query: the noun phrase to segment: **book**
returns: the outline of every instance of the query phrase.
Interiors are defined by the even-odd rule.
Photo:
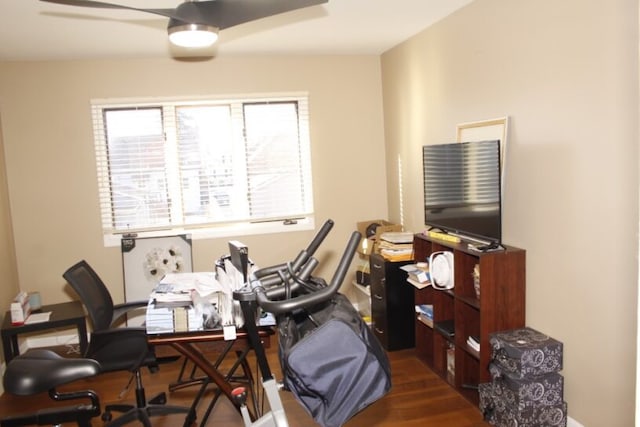
[[[409,278],[407,278],[407,282],[409,283],[418,289],[422,289],[431,285],[431,282],[419,282]]]
[[[408,264],[399,268],[403,269],[402,270],[406,271],[408,275],[408,279],[422,283],[430,282],[430,275],[428,265],[422,263],[420,264]]]
[[[419,305],[415,305],[415,309],[416,313],[422,314],[432,319],[433,319],[433,305],[429,304],[417,304]]]
[[[479,338],[474,336],[469,336],[467,339],[467,345],[472,349],[478,352],[480,351],[480,345]]]
[[[428,327],[433,328],[433,319],[421,313],[420,312],[417,316],[417,319]]]
[[[428,271],[420,270],[414,270],[408,274],[408,278],[417,281],[421,283],[430,282],[430,275]]]
[[[427,304],[420,304],[415,306],[415,310],[417,314],[417,319],[429,327],[433,328],[433,305]]]
[[[446,320],[444,321],[434,322],[434,328],[440,332],[444,336],[449,338],[453,338],[455,335],[455,330],[454,321],[452,320]]]

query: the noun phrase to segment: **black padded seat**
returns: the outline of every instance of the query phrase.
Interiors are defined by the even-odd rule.
[[[57,387],[78,380],[95,376],[101,372],[101,367],[96,360],[85,358],[65,358],[50,350],[44,349],[34,349],[14,358],[8,363],[3,379],[3,385],[6,392],[12,394],[22,396],[29,396],[47,392],[51,399],[58,402],[69,401],[74,404],[65,406],[43,407],[41,400],[32,412],[4,417],[0,419],[0,427],[19,427],[37,425],[67,425],[72,422],[79,427],[92,427],[91,419],[101,414],[100,400],[96,393],[91,390],[79,390],[63,392],[57,391]]]
[[[101,372],[100,364],[93,359],[81,358],[64,358],[51,350],[41,349],[34,349],[16,357],[8,365],[3,380],[4,389],[13,395],[27,396],[49,391],[57,387],[78,380],[94,376]]]

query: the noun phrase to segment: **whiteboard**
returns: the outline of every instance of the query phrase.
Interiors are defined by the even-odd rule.
[[[149,299],[149,295],[165,274],[177,272],[192,272],[192,248],[190,235],[180,235],[176,236],[169,236],[142,238],[132,237],[124,237],[121,242],[123,265],[125,301],[129,302]],[[141,326],[145,319],[145,310],[141,310],[134,315],[128,315],[126,323],[130,326]]]

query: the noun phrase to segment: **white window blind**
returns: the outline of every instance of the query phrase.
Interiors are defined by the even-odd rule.
[[[296,95],[264,98],[216,100],[133,102],[92,101],[92,112],[103,231],[105,235],[173,230],[177,232],[271,221],[288,223],[313,216],[307,96]]]

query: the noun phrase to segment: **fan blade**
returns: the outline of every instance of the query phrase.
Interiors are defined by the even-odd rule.
[[[186,1],[182,3],[175,9],[145,9],[91,0],[40,0],[40,1],[64,5],[95,8],[118,9],[132,10],[160,15],[170,18],[169,27],[185,24],[203,24],[223,29],[255,20],[298,9],[325,3],[329,0],[218,0]]]
[[[183,3],[176,8],[176,14],[182,17],[176,19],[183,22],[204,24],[216,27],[220,30],[255,20],[294,10],[321,4],[329,2],[326,0],[206,0],[200,1]],[[182,8],[189,7],[199,9],[199,19],[189,14],[183,13]],[[168,24],[171,28],[172,23]]]
[[[176,9],[144,9],[96,1],[88,0],[40,0],[40,1],[64,5],[95,8],[116,9],[122,9],[131,10],[155,14],[174,19],[182,19],[182,17],[176,14]]]

